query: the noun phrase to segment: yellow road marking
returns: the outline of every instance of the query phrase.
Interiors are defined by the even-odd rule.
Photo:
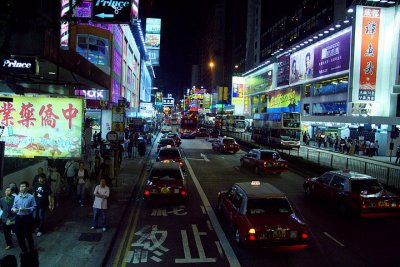
[[[130,244],[132,243],[134,236],[135,230],[137,225],[138,219],[140,212],[140,206],[137,210],[137,212],[133,223],[129,237],[127,244],[126,250],[125,251],[124,256],[121,267],[125,267],[126,265],[125,259],[127,255],[130,250]]]
[[[129,229],[129,227],[126,227],[126,228],[123,235],[121,242],[118,249],[116,257],[114,261],[113,267],[118,267],[118,263],[124,246],[125,242]],[[135,212],[134,208],[130,213],[130,215],[128,221],[128,226],[131,225],[132,220]]]

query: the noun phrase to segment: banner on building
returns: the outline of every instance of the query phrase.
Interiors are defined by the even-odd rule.
[[[375,97],[377,74],[378,51],[380,20],[381,8],[363,7],[362,12],[363,12],[362,17],[361,58],[360,63],[360,84],[358,100],[375,101]]]
[[[242,114],[246,115],[249,115],[250,113],[250,98],[249,96],[245,96],[244,99],[244,113]]]
[[[289,84],[290,64],[290,56],[288,55],[283,55],[277,59],[278,66],[277,71],[277,86],[284,86]]]
[[[145,46],[148,51],[149,57],[153,66],[158,66],[159,64],[160,52],[161,28],[161,19],[157,18],[147,18],[146,21],[145,42]]]
[[[245,80],[243,77],[233,76],[232,79],[232,98],[235,97],[243,98],[244,94],[244,86]]]
[[[82,157],[82,141],[83,109],[83,98],[59,98],[37,97],[13,96],[9,98],[1,98],[0,105],[0,124],[4,127],[4,131],[0,139],[6,142],[5,156],[12,157],[22,157],[26,158],[41,157],[63,158],[78,157]]]
[[[273,65],[269,65],[245,77],[245,84],[246,86],[245,91],[245,95],[264,91],[268,90],[272,88],[273,80]]]
[[[267,93],[267,112],[271,113],[274,112],[300,112],[300,87],[296,86],[285,89],[281,90],[277,90]]]

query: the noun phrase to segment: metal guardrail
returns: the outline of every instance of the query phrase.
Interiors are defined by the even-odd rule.
[[[322,166],[328,167],[332,169],[349,169],[353,171],[376,177],[380,182],[388,187],[400,190],[400,167],[389,163],[381,162],[377,163],[376,161],[370,159],[338,153],[339,152],[327,151],[305,146],[302,146],[298,149],[278,149],[279,152],[289,155],[301,157],[308,161],[314,162]],[[243,133],[225,132],[224,130],[223,134],[245,142],[256,144],[251,138],[251,135],[247,133]]]

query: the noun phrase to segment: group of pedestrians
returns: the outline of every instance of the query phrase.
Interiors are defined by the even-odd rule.
[[[94,229],[98,227],[98,216],[101,215],[101,224],[100,226],[103,231],[107,231],[105,210],[108,208],[107,201],[110,195],[110,188],[108,184],[111,180],[107,159],[96,156],[88,171],[82,162],[78,163],[72,159],[65,164],[64,173],[62,177],[55,167],[49,167],[49,173],[48,178],[45,174],[43,168],[38,168],[37,173],[33,179],[31,189],[28,181],[22,181],[18,187],[15,183],[10,184],[4,191],[4,196],[0,200],[0,208],[2,227],[6,244],[5,251],[15,247],[11,235],[16,234],[18,244],[22,252],[21,257],[21,264],[23,255],[30,255],[30,257],[38,258],[34,243],[33,232],[35,231],[37,237],[41,237],[45,230],[45,218],[48,211],[52,212],[55,207],[59,205],[62,192],[66,190],[65,195],[76,199],[80,206],[84,206],[85,202],[85,197],[88,192],[92,197],[93,219],[89,229]],[[31,259],[30,262],[36,262]]]

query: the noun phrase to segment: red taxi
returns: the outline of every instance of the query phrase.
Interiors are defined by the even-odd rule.
[[[144,191],[143,195],[145,202],[158,202],[156,201],[165,202],[183,202],[187,200],[187,190],[186,181],[183,174],[179,164],[175,162],[169,161],[171,162],[156,162],[153,164],[146,182]]]
[[[180,166],[183,166],[183,161],[179,148],[175,147],[166,146],[161,148],[160,149],[156,158],[156,161],[167,162],[167,161],[171,161],[179,163]]]
[[[157,150],[157,154],[159,152],[161,147],[169,146],[174,147],[176,146],[174,139],[170,138],[161,138],[158,144]]]
[[[240,148],[239,144],[237,144],[234,138],[228,137],[222,137],[220,138],[219,138],[212,143],[212,149],[221,153],[237,153]]]
[[[249,168],[255,171],[256,174],[271,172],[278,174],[288,171],[288,164],[286,160],[282,159],[277,151],[268,149],[251,149],[247,154],[243,155],[240,159],[240,163],[242,167]]]
[[[338,210],[341,215],[354,215],[365,218],[368,217],[377,217],[400,216],[400,197],[392,193],[385,190],[377,179],[371,176],[347,170],[343,171],[329,171],[318,177],[310,178],[305,181],[303,185],[306,195],[325,200],[333,204]]]
[[[285,195],[275,187],[270,184],[257,181],[253,181],[234,184],[228,191],[222,191],[218,193],[218,211],[227,219],[234,229],[234,236],[235,242],[239,245],[267,247],[278,250],[297,250],[304,249],[308,246],[309,236],[309,232],[307,227],[295,213]]]

